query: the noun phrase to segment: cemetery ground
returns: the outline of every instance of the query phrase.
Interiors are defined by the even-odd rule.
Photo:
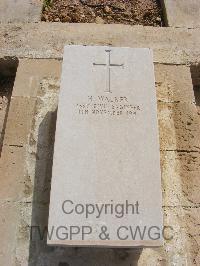
[[[139,26],[85,23],[55,23],[41,22],[42,2],[37,0],[28,2],[19,1],[17,6],[13,6],[13,10],[21,12],[8,12],[1,9],[2,1],[0,7],[0,134],[1,138],[0,181],[0,232],[1,236],[0,265],[17,266],[21,265],[36,266],[88,266],[98,265],[121,266],[140,265],[145,266],[164,265],[199,265],[200,257],[200,225],[200,197],[199,193],[200,185],[199,172],[200,164],[200,40],[199,1],[179,1],[163,0],[165,11],[165,27]],[[38,235],[38,226],[43,230],[48,223],[49,199],[54,141],[63,49],[65,44],[102,45],[125,47],[147,47],[153,49],[157,100],[162,178],[163,207],[164,225],[173,227],[173,238],[169,240],[165,239],[163,247],[141,249],[67,248],[47,246],[45,237]],[[15,1],[4,1],[11,6]],[[169,229],[167,238],[172,237]]]
[[[134,25],[139,24],[149,26],[162,26],[162,21],[161,8],[160,3],[156,0],[145,0],[127,1],[119,0],[121,1],[113,0],[115,1],[105,0],[72,0],[68,1],[58,0],[54,0],[52,1],[46,1],[43,11],[42,20],[47,21],[63,22],[88,23],[95,22],[99,24],[108,23],[110,24],[115,23],[129,24]]]

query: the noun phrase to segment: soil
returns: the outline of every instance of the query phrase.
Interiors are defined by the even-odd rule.
[[[42,16],[42,21],[51,22],[57,22],[80,23],[89,23],[108,24],[115,23],[135,25],[156,26],[162,26],[162,21],[161,8],[158,0],[45,0],[45,3]]]

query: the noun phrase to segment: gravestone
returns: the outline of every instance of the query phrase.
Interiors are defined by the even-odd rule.
[[[65,46],[59,101],[55,141],[51,193],[49,221],[49,233],[48,244],[53,245],[92,246],[128,247],[147,246],[161,246],[163,241],[162,233],[161,186],[159,150],[155,84],[152,51],[148,49],[144,49],[78,46]]]

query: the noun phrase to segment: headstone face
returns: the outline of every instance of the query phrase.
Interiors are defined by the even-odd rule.
[[[52,180],[49,221],[49,231],[52,235],[48,240],[48,244],[55,245],[128,247],[146,246],[162,246],[162,210],[160,166],[156,98],[152,51],[148,49],[116,48],[110,47],[65,46],[57,120]]]

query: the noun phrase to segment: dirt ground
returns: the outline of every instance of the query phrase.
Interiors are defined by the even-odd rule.
[[[106,24],[117,23],[134,25],[157,26],[162,26],[162,21],[161,8],[158,0],[45,0],[43,12],[42,17],[42,21],[53,22],[85,23],[91,23]]]

